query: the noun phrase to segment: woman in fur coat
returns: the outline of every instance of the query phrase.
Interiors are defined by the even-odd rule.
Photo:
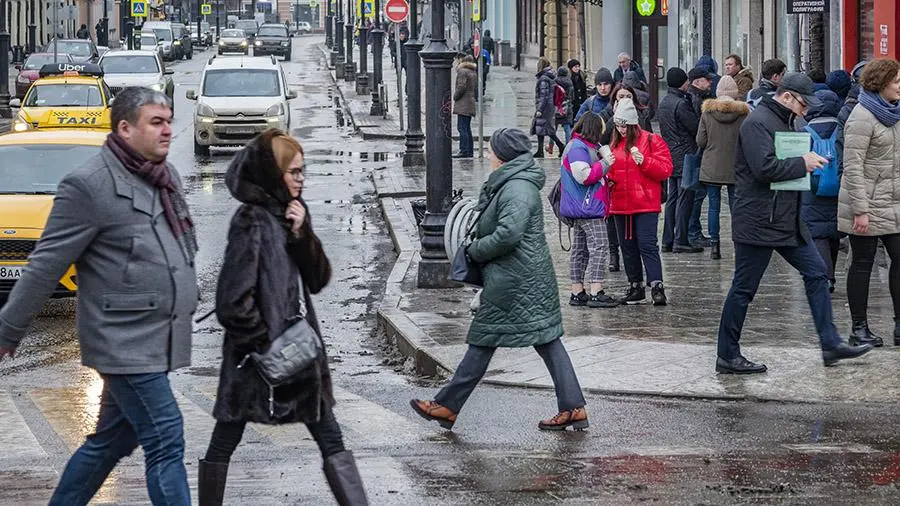
[[[199,502],[201,506],[222,505],[230,457],[241,440],[247,422],[270,424],[304,423],[321,450],[327,481],[340,505],[367,505],[367,500],[352,454],[344,448],[341,430],[331,410],[335,402],[324,342],[321,354],[313,365],[292,383],[270,389],[247,356],[250,352],[264,352],[273,340],[303,317],[321,338],[310,294],[323,289],[331,277],[330,264],[312,227],[305,204],[300,197],[304,179],[303,149],[297,141],[280,130],[270,129],[254,139],[235,157],[226,173],[225,181],[234,198],[242,203],[232,218],[216,296],[216,316],[225,330],[220,380],[213,415],[217,421],[206,455],[199,465]]]

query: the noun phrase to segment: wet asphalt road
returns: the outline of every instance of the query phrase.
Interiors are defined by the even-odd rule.
[[[896,405],[744,403],[588,397],[592,428],[584,433],[540,433],[535,422],[556,412],[550,392],[482,387],[475,392],[451,434],[409,412],[408,398],[433,395],[436,383],[407,375],[403,363],[374,336],[374,311],[394,255],[377,206],[370,176],[389,164],[399,163],[400,144],[360,140],[336,125],[331,83],[314,37],[295,38],[294,61],[285,64],[289,83],[301,96],[292,102],[293,132],[304,145],[308,170],[304,195],[335,272],[331,284],[316,300],[333,363],[339,405],[336,414],[344,427],[348,445],[356,454],[373,504],[618,504],[636,502],[683,504],[776,503],[787,504],[887,504],[900,502],[900,440],[894,427],[900,411]],[[71,301],[53,301],[35,323],[16,361],[0,363],[0,418],[6,429],[0,439],[0,504],[44,504],[68,456],[93,425],[98,391],[97,376],[79,366]],[[186,90],[196,87],[208,53],[198,53],[192,61],[176,63],[176,113],[171,161],[181,170],[199,234],[198,275],[203,297],[198,315],[211,309],[229,218],[236,206],[222,182],[232,151],[215,151],[206,159],[192,155],[192,103],[183,98]],[[317,453],[304,429],[253,427],[234,456],[227,504],[330,504]],[[171,376],[185,414],[188,472],[195,487],[195,461],[203,454],[213,420],[208,416],[215,390],[221,330],[213,318],[197,326],[193,366]],[[97,504],[146,504],[140,454],[125,460],[98,496]],[[9,415],[4,398],[20,416]]]

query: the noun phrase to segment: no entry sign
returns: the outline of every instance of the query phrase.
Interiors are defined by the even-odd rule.
[[[409,4],[404,0],[388,0],[385,5],[385,15],[392,23],[400,23],[407,19],[409,12]]]

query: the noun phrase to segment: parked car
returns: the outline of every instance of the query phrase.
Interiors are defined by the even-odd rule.
[[[293,32],[300,35],[308,35],[312,33],[312,28],[309,22],[302,21],[297,23],[296,22]]]
[[[96,63],[100,57],[98,49],[94,42],[88,39],[53,39],[43,48],[42,52],[52,53],[56,52],[69,54],[76,63]]]
[[[282,56],[288,62],[291,58],[291,39],[286,27],[281,24],[274,23],[272,24],[264,24],[259,27],[254,44],[254,56],[271,55],[275,55]]]
[[[34,53],[29,56],[22,65],[16,65],[15,67],[19,72],[16,79],[15,90],[15,98],[22,100],[32,83],[39,78],[39,72],[42,66],[50,63],[54,63],[54,54],[52,53]],[[66,54],[58,54],[57,61],[61,63],[75,63],[70,55]]]
[[[187,90],[186,97],[197,102],[194,117],[194,153],[198,155],[209,155],[210,147],[227,146],[242,146],[258,134],[270,128],[276,128],[288,131],[290,123],[290,110],[288,101],[297,97],[297,93],[288,88],[285,75],[281,66],[274,57],[226,57],[211,57],[202,74],[199,90]]]
[[[140,39],[140,50],[146,50],[155,51],[158,53],[160,60],[165,60],[165,57],[162,44],[152,32],[141,32]]]
[[[249,51],[249,42],[244,32],[240,29],[226,29],[221,32],[218,44],[218,54],[221,55],[227,53],[240,53],[247,55]]]

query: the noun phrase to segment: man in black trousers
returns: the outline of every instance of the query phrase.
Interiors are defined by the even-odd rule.
[[[799,214],[801,191],[771,190],[772,183],[798,179],[827,163],[826,159],[811,151],[800,157],[777,159],[774,140],[777,132],[794,132],[793,119],[805,116],[809,108],[822,104],[814,94],[814,85],[810,78],[800,73],[791,73],[784,76],[773,95],[763,95],[759,104],[741,126],[736,155],[736,186],[732,217],[732,233],[735,250],[735,272],[732,286],[725,302],[719,326],[716,369],[718,373],[741,374],[765,373],[766,365],[754,363],[742,356],[739,341],[748,307],[755,295],[773,253],[777,252],[802,275],[808,301],[819,338],[825,366],[830,366],[840,360],[861,356],[872,349],[872,345],[850,346],[843,341],[833,323],[832,306],[827,268]],[[777,336],[781,331],[773,327],[772,334]]]

